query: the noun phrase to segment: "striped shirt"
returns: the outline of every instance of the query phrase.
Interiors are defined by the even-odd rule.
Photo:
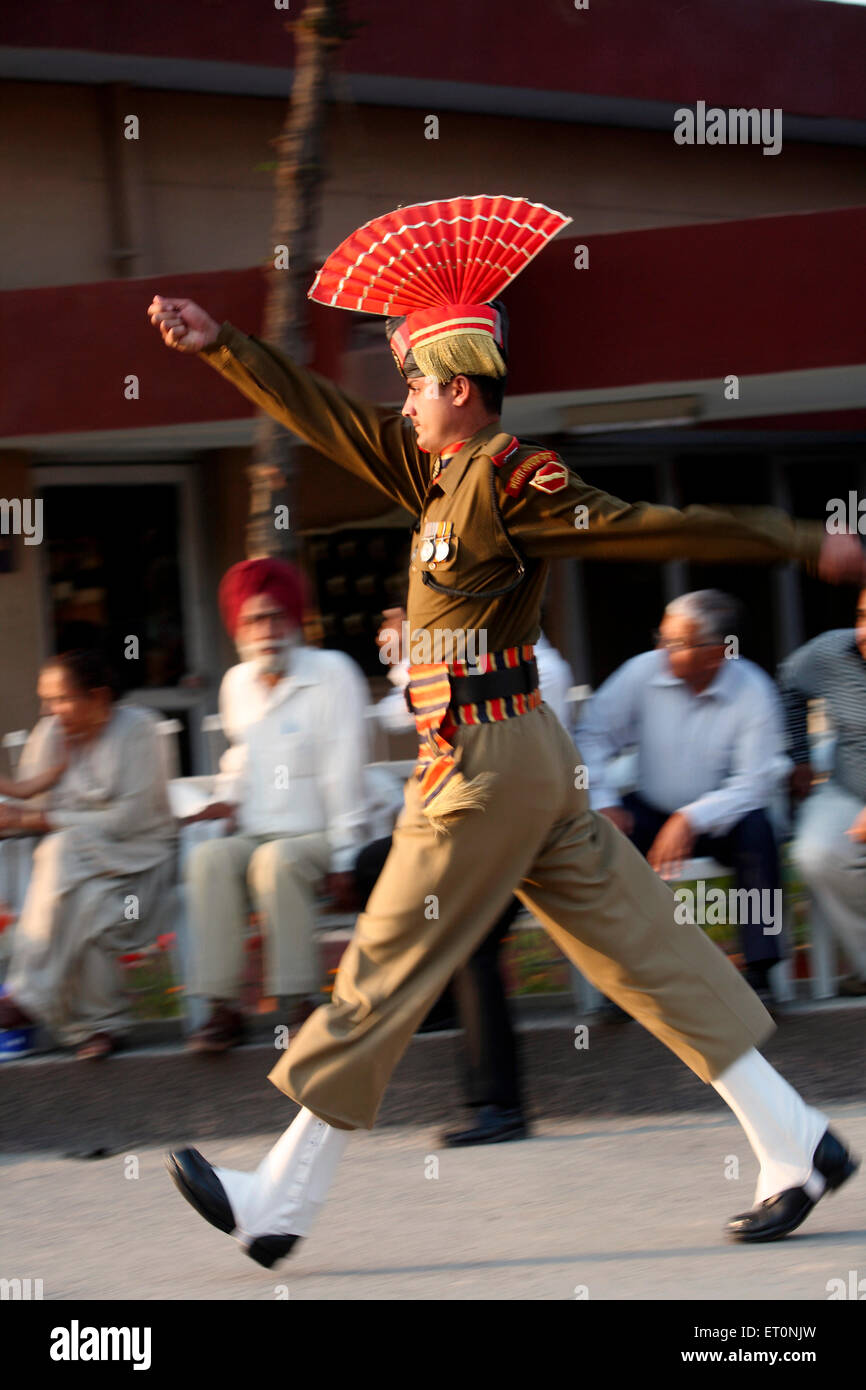
[[[785,713],[789,752],[795,763],[808,763],[810,759],[807,701],[811,698],[823,698],[834,727],[836,740],[832,778],[840,786],[866,804],[866,662],[856,646],[854,629],[837,629],[821,634],[796,651],[780,665],[778,676]]]

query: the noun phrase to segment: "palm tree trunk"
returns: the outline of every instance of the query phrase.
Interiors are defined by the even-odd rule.
[[[299,21],[286,24],[295,35],[296,57],[293,88],[282,132],[273,142],[277,150],[274,210],[263,337],[302,364],[308,360],[307,291],[315,271],[315,237],[320,207],[320,189],[324,173],[322,159],[328,78],[334,55],[353,29],[341,20],[342,0],[309,0]],[[272,556],[293,557],[298,547],[293,522],[294,438],[267,415],[258,421],[250,473],[250,508],[246,539],[247,557]]]

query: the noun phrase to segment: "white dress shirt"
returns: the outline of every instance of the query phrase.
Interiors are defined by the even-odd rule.
[[[409,679],[409,671],[408,662],[402,661],[388,667],[387,678],[395,688],[371,707],[374,717],[386,732],[402,732],[413,726],[415,722],[406,703],[405,692]]]
[[[332,872],[348,872],[365,840],[367,812],[363,772],[369,754],[365,714],[369,695],[367,683],[357,665],[342,652],[300,645],[290,652],[288,674],[271,687],[259,678],[253,663],[241,663],[227,671],[222,681],[219,700],[223,729],[231,745],[221,760],[216,796],[238,804],[238,832],[252,835],[291,836],[325,831],[331,844]]]
[[[557,649],[553,647],[542,631],[534,647],[539,677],[539,684],[543,701],[550,706],[563,726],[570,732],[569,715],[567,703],[568,692],[573,683],[573,674],[569,665]]]
[[[578,732],[578,744],[587,768],[591,808],[621,805],[618,794],[606,780],[609,762],[630,746],[638,746],[638,794],[660,811],[684,813],[697,834],[723,835],[750,811],[766,807],[772,798],[781,772],[789,763],[785,756],[781,704],[776,687],[768,675],[755,664],[743,658],[723,660],[711,684],[698,695],[672,674],[665,651],[648,651],[626,662],[594,693]]]

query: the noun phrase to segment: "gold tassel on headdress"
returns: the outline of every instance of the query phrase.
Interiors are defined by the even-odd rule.
[[[502,377],[506,375],[507,369],[498,347],[490,335],[471,331],[458,331],[421,346],[413,346],[412,353],[417,366],[424,376],[433,378],[442,385],[458,374]]]

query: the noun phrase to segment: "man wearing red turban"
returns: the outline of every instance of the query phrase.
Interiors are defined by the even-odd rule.
[[[199,843],[188,856],[186,874],[194,958],[192,992],[211,1001],[211,1016],[188,1044],[196,1052],[221,1052],[236,1044],[243,1036],[243,1018],[238,1005],[244,926],[252,906],[259,913],[264,939],[265,993],[284,1001],[290,1023],[311,1013],[320,982],[314,931],[315,893],[322,878],[339,897],[365,834],[363,778],[367,689],[362,673],[344,653],[305,646],[301,630],[306,592],[302,573],[282,560],[266,558],[238,563],[223,576],[218,601],[227,630],[235,640],[242,662],[225,673],[220,692],[220,714],[230,746],[222,761],[217,800],[191,820],[224,820],[230,834]]]
[[[225,626],[230,636],[235,638],[240,614],[247,600],[266,594],[284,611],[294,628],[301,628],[306,598],[306,589],[302,573],[289,564],[278,559],[263,558],[236,563],[225,574],[219,588],[219,605]]]

